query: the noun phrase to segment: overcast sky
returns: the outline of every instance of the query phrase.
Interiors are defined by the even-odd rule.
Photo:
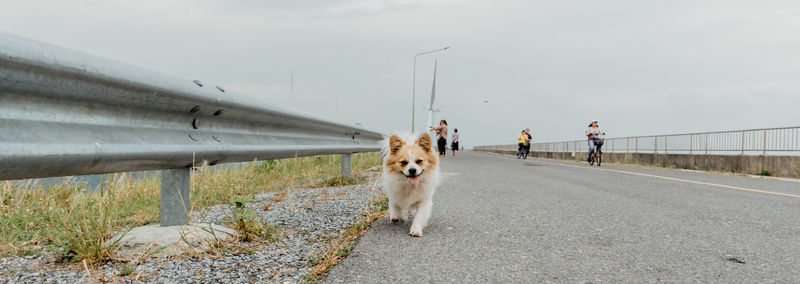
[[[376,131],[410,130],[412,62],[415,53],[450,46],[447,51],[421,56],[417,62],[417,129],[425,127],[434,60],[438,58],[437,103],[442,117],[461,132],[463,145],[512,144],[521,128],[532,128],[537,142],[581,139],[590,119],[597,118],[609,137],[800,125],[800,17],[800,1],[457,1],[443,0],[377,1],[370,0],[200,1],[25,1],[0,1],[0,30],[181,77],[217,83],[229,90],[269,100],[276,104],[344,122],[358,122]],[[294,73],[294,95],[289,95],[290,73]]]

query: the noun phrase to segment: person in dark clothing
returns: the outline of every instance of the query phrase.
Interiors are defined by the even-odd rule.
[[[531,135],[530,130],[529,128],[525,130],[525,133],[528,137],[528,142],[525,147],[526,147],[526,152],[529,153],[530,153],[531,143],[532,145],[532,133]]]
[[[517,157],[519,159],[523,157],[527,152],[524,151],[528,148],[526,148],[526,144],[530,141],[527,135],[523,129],[520,134],[517,137],[518,146]]]

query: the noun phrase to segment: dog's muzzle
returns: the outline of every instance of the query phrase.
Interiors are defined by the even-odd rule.
[[[409,174],[411,175],[405,175],[408,181],[413,184],[418,182],[423,172],[424,171],[420,171],[417,175],[416,169],[409,169]]]

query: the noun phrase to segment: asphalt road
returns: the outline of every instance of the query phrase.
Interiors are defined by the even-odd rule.
[[[512,156],[464,151],[456,158],[448,157],[443,160],[442,171],[446,177],[435,196],[431,221],[421,238],[408,237],[409,223],[393,224],[386,218],[376,221],[360,240],[351,255],[333,268],[324,281],[353,283],[418,282],[671,282],[800,283],[800,181],[770,179],[667,169],[655,169],[605,165],[600,168],[583,163],[543,159],[518,160]]]

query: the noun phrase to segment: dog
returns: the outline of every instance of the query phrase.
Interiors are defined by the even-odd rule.
[[[437,154],[432,150],[431,139],[427,132],[417,136],[413,135],[406,135],[402,137],[398,135],[391,135],[384,143],[384,155],[382,176],[383,186],[387,193],[389,204],[389,211],[391,220],[394,224],[401,220],[405,222],[408,218],[408,214],[415,215],[409,234],[415,237],[421,237],[423,228],[427,225],[433,207],[432,198],[434,193],[439,184],[439,159]]]

